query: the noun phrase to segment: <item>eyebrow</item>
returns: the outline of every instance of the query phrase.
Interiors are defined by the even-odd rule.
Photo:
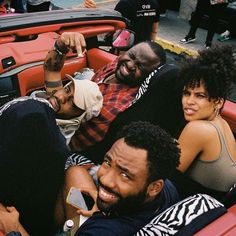
[[[207,93],[205,92],[196,92],[196,94],[203,94],[207,95]]]
[[[122,171],[126,172],[129,176],[133,177],[134,175],[134,174],[130,172],[130,170],[123,166],[116,164],[117,168]],[[105,159],[109,159],[107,160],[112,161],[111,155],[110,157],[109,154],[106,154],[104,158]]]

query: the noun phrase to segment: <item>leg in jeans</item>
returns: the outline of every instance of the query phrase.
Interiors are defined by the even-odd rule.
[[[231,34],[235,33],[235,29],[236,25],[235,26],[236,22],[235,24],[236,20],[236,16],[235,11],[234,13],[230,13],[232,14],[230,18],[228,26],[228,30],[230,31],[230,35]]]
[[[226,40],[222,40],[221,37],[223,35],[227,32],[229,33],[227,34],[232,34],[232,31],[233,33],[236,26],[234,22],[236,22],[236,14],[234,14],[234,12],[230,10],[226,9],[224,10],[226,13],[226,15],[229,15],[228,22],[224,27],[223,31],[221,33],[220,37],[217,39],[220,41],[224,41]]]
[[[32,5],[28,3],[27,4],[27,12],[34,12],[45,11],[49,11],[50,3],[51,2],[46,2],[42,3],[38,5]]]
[[[198,0],[196,8],[192,16],[191,21],[191,27],[189,31],[188,36],[195,37],[195,32],[196,34],[197,29],[199,26],[202,16],[208,11],[209,5],[209,0]]]
[[[211,44],[215,31],[216,33],[217,22],[217,18],[223,14],[223,12],[227,6],[227,4],[218,4],[216,5],[210,6],[209,11],[209,23],[207,36],[206,40],[206,44],[207,46],[211,46]]]

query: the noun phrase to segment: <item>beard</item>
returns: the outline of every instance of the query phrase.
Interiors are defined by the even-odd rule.
[[[135,73],[131,71],[129,74],[130,75],[123,76],[120,71],[120,68],[124,62],[118,62],[117,67],[115,73],[116,78],[119,83],[127,85],[130,87],[135,87],[141,85],[141,84],[144,80],[147,77],[143,74],[141,77],[135,78]]]
[[[106,191],[115,195],[118,199],[115,203],[110,204],[105,202],[101,199],[100,199],[98,194],[97,201],[97,205],[99,210],[105,214],[113,214],[124,215],[131,212],[136,211],[139,207],[140,206],[144,204],[147,196],[147,185],[145,185],[143,189],[139,192],[135,194],[127,196],[128,197],[123,197],[118,193],[110,189],[105,186],[99,181],[99,185],[98,190],[100,186],[106,190]]]

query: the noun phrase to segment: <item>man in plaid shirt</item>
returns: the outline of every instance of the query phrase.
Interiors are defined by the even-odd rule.
[[[164,49],[159,45],[153,42],[147,41],[136,45],[120,56],[113,62],[105,66],[96,72],[92,79],[92,80],[98,84],[103,96],[103,107],[98,117],[94,118],[82,124],[75,134],[72,138],[70,145],[73,150],[79,151],[84,150],[88,147],[102,140],[107,132],[111,123],[117,116],[120,113],[127,109],[132,103],[138,90],[139,86],[152,71],[160,65],[165,63],[166,58]],[[56,49],[63,53],[69,45],[74,45],[75,49],[77,50],[78,56],[83,56],[84,51],[86,45],[84,39],[82,40],[83,35],[76,32],[69,32],[63,34],[56,42]],[[60,60],[64,63],[64,57]]]
[[[108,130],[110,124],[116,117],[119,113],[123,111],[130,106],[137,92],[138,86],[132,87],[125,84],[104,82],[103,78],[109,78],[109,73],[111,77],[114,75],[117,64],[117,60],[109,64],[98,71],[95,75],[92,80],[97,82],[102,93],[103,97],[103,107],[97,119],[92,119],[91,122],[87,122],[83,123],[80,129],[76,133],[73,137],[71,144],[73,149],[78,150],[82,150],[91,145],[102,140]]]

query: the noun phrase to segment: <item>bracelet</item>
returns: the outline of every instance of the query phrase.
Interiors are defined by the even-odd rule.
[[[18,231],[12,231],[8,233],[7,232],[6,236],[22,236],[20,232]]]
[[[57,52],[58,54],[63,56],[67,54],[69,50],[67,47],[64,47],[62,50],[58,45],[57,40],[56,40],[53,47],[53,50]]]
[[[45,81],[45,86],[49,88],[59,87],[62,86],[62,81],[60,80],[56,81]]]

